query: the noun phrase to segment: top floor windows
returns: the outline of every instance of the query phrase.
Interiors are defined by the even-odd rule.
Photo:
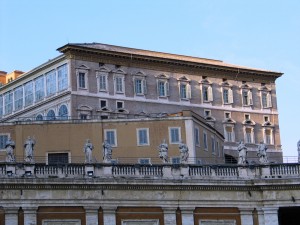
[[[47,96],[50,96],[56,93],[56,74],[55,70],[53,70],[49,72],[46,75],[46,92]]]
[[[244,106],[249,106],[253,104],[252,95],[252,91],[247,89],[243,89],[242,92],[242,102]]]
[[[84,65],[82,65],[77,68],[76,69],[77,83],[77,87],[79,90],[82,89],[88,89],[88,74],[89,68]]]
[[[146,77],[142,72],[137,73],[134,77],[134,89],[135,95],[145,95],[147,94],[147,90]]]
[[[228,79],[223,79],[223,82],[221,83],[222,89],[223,104],[232,104],[233,102],[233,96],[232,85],[226,80]]]
[[[272,107],[271,95],[270,92],[262,92],[261,95],[262,108],[268,108]]]
[[[35,79],[35,101],[37,102],[44,99],[45,95],[44,80],[44,76],[41,76]]]
[[[4,96],[4,103],[5,109],[4,107],[5,111],[4,114],[11,114],[13,110],[13,92],[9,91],[11,92],[7,92]]]
[[[60,91],[64,90],[68,88],[68,77],[67,68],[67,64],[66,64],[64,65],[63,65],[59,67],[58,67],[57,71],[58,77],[58,91]]]
[[[169,95],[169,83],[168,81],[169,77],[163,74],[162,74],[158,76],[157,77],[157,91],[158,97],[168,97]]]
[[[212,83],[208,81],[206,77],[203,77],[202,81],[200,81],[200,85],[202,93],[202,101],[205,103],[209,103],[213,101],[213,96]],[[226,97],[229,97],[229,93],[227,93]]]
[[[113,77],[114,81],[114,89],[116,94],[124,94],[125,92],[125,72],[123,70],[119,69],[115,71],[113,71],[114,75]]]
[[[0,95],[0,119],[3,115],[3,97],[4,96]]]
[[[16,88],[14,92],[14,97],[15,111],[19,110],[23,108],[23,87],[21,86],[17,88]]]
[[[25,107],[33,104],[33,81],[29,81],[31,82],[26,83],[24,86],[25,102]]]
[[[179,144],[181,140],[181,134],[180,127],[170,127],[169,130],[169,139],[171,144]]]
[[[180,99],[184,100],[188,100],[191,99],[191,95],[190,80],[184,76],[178,79],[179,83],[179,91]]]
[[[105,93],[108,89],[107,74],[101,74],[97,75],[98,77],[98,83],[99,91],[104,91]]]

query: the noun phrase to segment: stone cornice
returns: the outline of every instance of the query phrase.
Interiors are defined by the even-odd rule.
[[[80,59],[90,61],[96,61],[103,60],[102,64],[103,63],[117,63],[118,65],[131,66],[136,65],[141,66],[143,65],[147,67],[151,65],[155,65],[154,68],[156,68],[160,65],[166,67],[172,67],[172,70],[179,70],[189,71],[186,73],[198,73],[202,70],[219,71],[234,74],[235,79],[239,79],[240,74],[243,78],[249,76],[249,79],[254,76],[258,76],[257,79],[272,79],[274,80],[282,75],[284,73],[249,68],[245,67],[241,67],[224,63],[222,61],[212,60],[207,60],[202,62],[188,61],[187,57],[182,56],[183,60],[177,57],[177,59],[164,57],[159,57],[159,53],[154,56],[138,53],[140,54],[132,54],[127,52],[107,50],[103,49],[98,49],[90,47],[69,44],[57,49],[68,56],[67,57],[75,59]],[[172,54],[163,54],[169,56],[167,55],[173,56]],[[190,57],[192,59],[196,59],[198,58]],[[226,73],[221,75],[226,76]],[[221,63],[214,63],[219,62]]]

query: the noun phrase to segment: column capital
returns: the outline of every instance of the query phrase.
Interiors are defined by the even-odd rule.
[[[99,211],[99,206],[84,206],[85,211],[87,212],[87,211],[91,212],[95,211]]]
[[[184,206],[179,206],[179,208],[181,211],[181,213],[189,213],[194,212],[195,208],[196,207]]]

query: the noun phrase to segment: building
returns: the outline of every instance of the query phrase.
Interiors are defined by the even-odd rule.
[[[250,68],[228,64],[222,61],[163,53],[94,43],[90,44],[68,44],[58,49],[63,54],[39,66],[0,88],[0,116],[2,122],[21,120],[46,120],[75,118],[79,119],[108,118],[112,113],[121,115],[132,114],[174,113],[184,110],[191,110],[203,117],[212,126],[225,136],[224,152],[227,158],[237,158],[236,146],[239,141],[244,139],[249,151],[255,152],[257,144],[262,141],[268,144],[268,151],[273,162],[281,162],[282,154],[279,131],[275,81],[282,73]]]
[[[12,225],[193,225],[298,225],[300,204],[299,164],[283,164],[279,132],[275,82],[281,73],[226,64],[222,61],[183,56],[93,43],[89,44],[68,44],[58,49],[62,55],[22,75],[0,88],[0,145],[2,149],[0,156],[1,197],[0,202],[0,224]],[[237,159],[237,144],[238,140],[245,140],[249,153],[249,165],[228,165],[228,159]],[[268,146],[268,155],[272,163],[259,164],[255,161],[257,144],[263,140]],[[36,142],[33,161],[24,162],[24,139],[34,135]],[[10,136],[16,143],[16,162],[5,162],[4,144]],[[84,163],[83,144],[90,138],[95,146],[93,153],[95,160],[91,163]],[[164,139],[168,142],[170,162],[162,163],[158,157],[157,147]],[[102,161],[101,146],[105,139],[113,146],[113,160],[108,163]],[[182,141],[187,144],[190,151],[188,162],[179,161],[178,144]]]

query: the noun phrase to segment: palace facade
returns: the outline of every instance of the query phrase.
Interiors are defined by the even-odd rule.
[[[213,127],[225,137],[224,154],[230,158],[237,158],[236,146],[239,141],[244,139],[249,151],[255,152],[257,144],[262,141],[268,145],[268,152],[274,162],[280,162],[282,158],[277,106],[275,81],[282,73],[250,68],[228,64],[222,61],[163,53],[94,43],[88,44],[68,44],[58,49],[63,54],[45,63],[3,85],[0,90],[0,117],[2,122],[37,120],[93,119],[98,118],[104,120],[116,115],[123,117],[129,114],[143,115],[175,113],[184,110],[191,110],[204,118]],[[198,141],[203,145],[205,137],[201,136]]]

